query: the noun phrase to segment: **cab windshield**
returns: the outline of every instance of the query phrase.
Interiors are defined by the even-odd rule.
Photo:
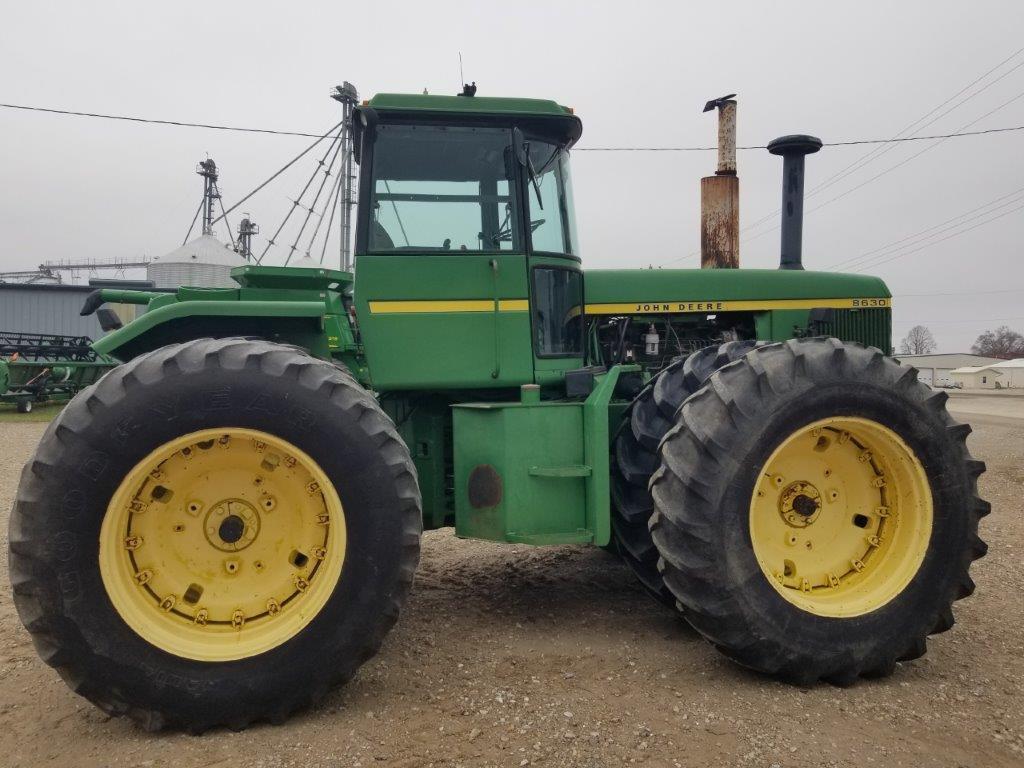
[[[576,240],[567,150],[559,144],[514,132],[509,127],[379,124],[374,141],[366,248],[371,253],[454,251],[473,252],[527,252],[527,236],[534,252],[576,254]],[[527,185],[524,195],[516,191],[517,178]],[[524,198],[529,213],[522,211]],[[514,148],[513,140],[524,143]]]
[[[487,252],[524,250],[518,200],[515,194],[515,166],[512,154],[511,130],[506,128],[415,125],[379,125],[374,147],[371,207],[367,242],[369,252],[424,251],[464,251]]]

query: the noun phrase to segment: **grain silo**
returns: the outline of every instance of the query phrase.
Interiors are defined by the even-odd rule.
[[[203,234],[165,255],[153,258],[147,268],[147,276],[157,288],[176,288],[182,286],[209,287],[238,287],[230,276],[230,269],[246,264],[245,260],[228,245],[221,242],[211,234]]]
[[[197,165],[196,172],[203,178],[204,186],[203,197],[196,218],[201,214],[203,219],[202,234],[166,255],[154,258],[147,267],[147,277],[158,288],[177,288],[181,286],[220,288],[238,286],[230,277],[230,270],[245,263],[245,259],[231,247],[219,241],[212,233],[215,220],[215,204],[220,201],[221,196],[217,185],[219,174],[216,163],[208,157]]]

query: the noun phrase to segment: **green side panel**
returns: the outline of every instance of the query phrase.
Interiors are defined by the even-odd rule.
[[[808,315],[807,310],[781,310],[767,313],[771,320],[771,334],[761,340],[784,341],[799,335],[806,326]]]
[[[585,295],[587,304],[608,303],[735,300],[890,297],[890,293],[882,280],[873,276],[811,271],[750,269],[732,270],[699,269],[691,270],[586,270]]]
[[[376,95],[369,101],[369,107],[379,110],[414,111],[472,114],[558,116],[567,116],[572,114],[572,110],[549,100],[530,98],[504,98],[480,96],[470,98],[457,96],[414,94],[401,94],[385,93]]]
[[[586,519],[586,483],[592,468],[584,462],[583,407],[581,403],[547,402],[530,404],[510,402],[456,405],[453,410],[456,534],[461,537],[536,544],[582,543],[594,541]]]
[[[122,357],[121,351],[126,348],[132,350],[129,357],[151,348],[182,339],[170,338],[156,332],[160,327],[200,318],[216,318],[222,328],[228,329],[225,319],[258,318],[266,336],[271,335],[275,319],[303,318],[313,331],[303,345],[317,353],[321,345],[323,354],[327,353],[326,337],[323,333],[324,299],[318,301],[196,300],[175,301],[171,295],[154,300],[149,310],[124,327],[105,336],[93,344],[93,348],[99,353]],[[202,333],[196,325],[196,331],[190,338],[213,335],[204,325]],[[145,344],[145,337],[152,334],[155,341],[151,344]],[[322,344],[316,344],[312,336],[322,337]]]
[[[423,389],[484,388],[516,386],[533,381],[526,261],[524,255],[398,255],[361,255],[357,257],[356,311],[373,387],[379,391]]]

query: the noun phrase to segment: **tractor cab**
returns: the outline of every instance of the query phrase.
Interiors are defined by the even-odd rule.
[[[356,306],[374,387],[380,391],[395,389],[505,387],[559,380],[564,371],[583,364],[582,284],[569,165],[569,150],[581,134],[581,122],[570,110],[549,100],[417,95],[379,95],[356,110],[355,150],[360,169],[356,249],[357,275]]]

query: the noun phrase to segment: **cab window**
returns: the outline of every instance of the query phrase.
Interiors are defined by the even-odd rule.
[[[582,274],[577,271],[559,267],[535,267],[532,271],[533,295],[532,300],[536,356],[541,357],[578,357],[582,355],[583,337],[583,297]]]
[[[514,180],[515,166],[512,161],[510,130],[505,128],[411,125],[380,125],[375,139],[367,248],[372,253],[413,251],[418,252],[445,251],[494,252],[524,250]]]

